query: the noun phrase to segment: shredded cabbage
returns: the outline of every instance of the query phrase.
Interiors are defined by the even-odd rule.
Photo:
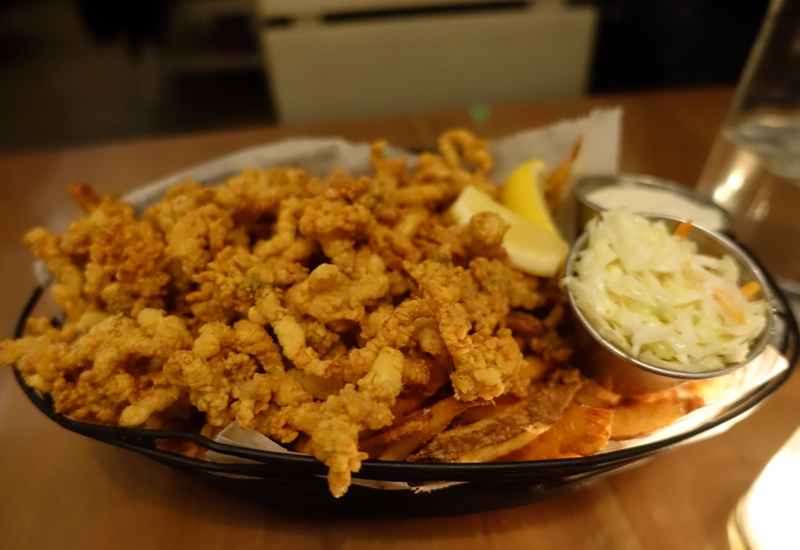
[[[617,347],[643,362],[668,369],[693,372],[716,370],[745,359],[750,345],[765,329],[767,305],[763,300],[748,300],[741,294],[739,266],[730,256],[715,258],[698,253],[696,244],[689,238],[683,239],[670,233],[662,222],[653,222],[624,210],[608,211],[590,223],[588,243],[577,259],[574,273],[564,279],[582,313],[600,334]]]

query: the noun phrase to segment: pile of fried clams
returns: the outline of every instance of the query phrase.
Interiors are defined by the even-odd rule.
[[[127,427],[170,428],[194,414],[204,414],[203,434],[211,438],[234,421],[327,464],[332,495],[343,496],[364,459],[464,462],[498,459],[521,446],[501,447],[507,441],[529,441],[575,406],[583,378],[566,364],[571,352],[556,330],[562,322],[563,298],[555,283],[515,270],[500,244],[507,225],[496,214],[479,214],[464,228],[448,222],[447,208],[469,184],[497,197],[498,188],[485,180],[493,161],[484,142],[465,131],[449,131],[439,138],[440,154],[423,153],[410,170],[405,159],[383,158],[384,142],[371,145],[373,176],[356,179],[337,170],[322,180],[295,168],[249,169],[213,188],[188,181],[171,189],[139,219],[131,206],[115,197],[99,197],[86,185],[68,188],[87,214],[60,236],[40,227],[25,235],[25,242],[58,278],[51,295],[67,315],[58,329],[45,318],[30,319],[27,337],[1,342],[0,364],[15,365],[29,386],[52,395],[57,412],[88,422]],[[604,416],[605,432],[600,449],[608,439],[608,418]]]

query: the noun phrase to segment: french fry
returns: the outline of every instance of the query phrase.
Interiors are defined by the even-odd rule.
[[[499,458],[513,453],[523,448],[551,429],[551,425],[543,425],[530,428],[515,437],[499,443],[478,448],[459,457],[455,462],[464,463],[484,463],[493,461]]]
[[[535,355],[525,356],[526,365],[521,368],[520,376],[524,378],[529,377],[528,385],[534,382],[538,382],[542,380],[553,371],[555,364],[540,357]]]
[[[458,425],[462,425],[471,424],[480,420],[494,416],[498,414],[506,408],[518,402],[519,398],[510,394],[506,394],[495,399],[493,405],[488,405],[480,407],[474,407],[464,412],[458,419]]]
[[[408,457],[408,461],[445,462],[453,462],[479,448],[501,443],[516,437],[525,432],[539,427],[553,424],[560,418],[579,387],[579,383],[554,386],[544,386],[535,393],[505,408],[493,417],[486,418],[469,425],[460,426],[439,434],[415,454]]]
[[[393,442],[378,456],[378,460],[393,461],[405,460],[409,455],[447,428],[454,418],[469,408],[484,403],[482,402],[460,402],[454,396],[442,400],[430,407],[431,416],[429,421],[422,425],[420,429],[404,437]]]
[[[506,315],[505,320],[506,326],[515,332],[536,336],[541,335],[547,332],[547,328],[541,320],[527,313],[516,311],[511,311]]]
[[[611,440],[624,440],[644,435],[666,426],[683,416],[703,405],[703,399],[693,396],[682,398],[678,396],[677,392],[666,392],[663,398],[657,400],[639,401],[610,409],[614,413],[611,425]]]
[[[299,453],[310,455],[313,455],[313,451],[311,447],[311,438],[307,434],[301,433],[295,441],[295,446],[294,450]]]
[[[606,447],[611,434],[612,412],[606,409],[583,406],[579,406],[568,410],[551,428],[522,448],[504,457],[502,461],[520,461],[543,460],[565,458],[576,456],[589,456],[595,454]]]
[[[391,411],[394,417],[396,423],[402,422],[413,414],[413,412],[419,409],[424,401],[429,397],[422,393],[416,393],[406,396],[400,396],[396,398],[395,403],[391,408]]]
[[[370,459],[375,459],[382,453],[387,446],[421,429],[430,422],[433,416],[431,409],[420,410],[418,414],[410,415],[405,421],[375,434],[359,442],[359,450],[368,454]]]
[[[712,401],[717,400],[730,383],[732,375],[728,375],[702,380],[697,380],[691,381],[681,386],[680,391],[683,393],[693,395],[703,400],[706,404]]]
[[[190,441],[175,439],[160,439],[156,441],[156,447],[160,449],[168,452],[202,460],[206,460],[206,455],[207,449]]]
[[[396,398],[395,403],[391,409],[396,423],[402,422],[414,411],[420,408],[422,404],[438,392],[443,386],[449,382],[452,367],[443,362],[435,362],[431,365],[429,382],[413,392],[402,395]]]
[[[565,184],[569,177],[575,160],[581,148],[583,136],[579,135],[573,144],[570,158],[559,163],[548,175],[545,180],[544,186],[546,202],[551,212],[556,212],[560,206],[562,191]]]
[[[575,403],[591,407],[604,408],[614,407],[620,403],[622,396],[605,388],[593,379],[586,379],[580,389],[576,392],[575,399]]]

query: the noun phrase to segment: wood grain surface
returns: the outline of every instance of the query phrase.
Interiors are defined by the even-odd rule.
[[[755,413],[723,435],[662,454],[640,466],[535,505],[462,517],[415,519],[312,519],[280,512],[280,501],[271,506],[254,505],[206,486],[199,481],[140,456],[68,432],[47,419],[28,402],[7,369],[0,369],[0,549],[99,549],[296,548],[344,550],[368,548],[475,549],[547,548],[552,549],[727,549],[725,523],[734,505],[771,457],[800,423],[800,382],[796,375]],[[432,147],[440,130],[466,125],[487,139],[587,113],[594,106],[623,105],[625,111],[621,169],[643,172],[690,184],[696,179],[733,93],[727,89],[664,92],[501,106],[484,125],[472,125],[466,110],[310,126],[262,128],[22,154],[0,157],[0,273],[0,336],[10,336],[19,313],[34,287],[30,255],[19,240],[24,230],[38,224],[61,230],[80,213],[64,193],[67,183],[86,181],[102,192],[122,192],[198,162],[245,147],[293,136],[340,136],[362,142],[384,137],[396,145],[415,148]]]

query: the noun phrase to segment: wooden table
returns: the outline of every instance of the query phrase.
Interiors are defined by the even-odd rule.
[[[800,382],[796,375],[757,412],[723,435],[664,454],[641,466],[539,504],[509,510],[452,518],[364,520],[312,520],[244,502],[143,457],[83,437],[59,428],[29,404],[7,369],[0,370],[0,548],[77,549],[286,548],[323,549],[394,548],[468,549],[478,548],[619,549],[727,549],[725,524],[732,507],[800,421]],[[432,147],[439,131],[456,126],[470,126],[468,114],[460,111],[301,127],[251,129],[0,157],[1,256],[0,335],[10,336],[17,316],[34,287],[29,255],[19,241],[24,229],[40,223],[59,230],[80,213],[67,199],[64,185],[76,181],[89,182],[102,192],[121,192],[190,165],[248,146],[298,135],[337,135],[361,142],[383,137],[402,147]],[[622,168],[691,183],[696,179],[731,98],[731,89],[665,92],[496,107],[488,122],[472,129],[489,138],[583,114],[595,106],[623,105],[625,109]]]

